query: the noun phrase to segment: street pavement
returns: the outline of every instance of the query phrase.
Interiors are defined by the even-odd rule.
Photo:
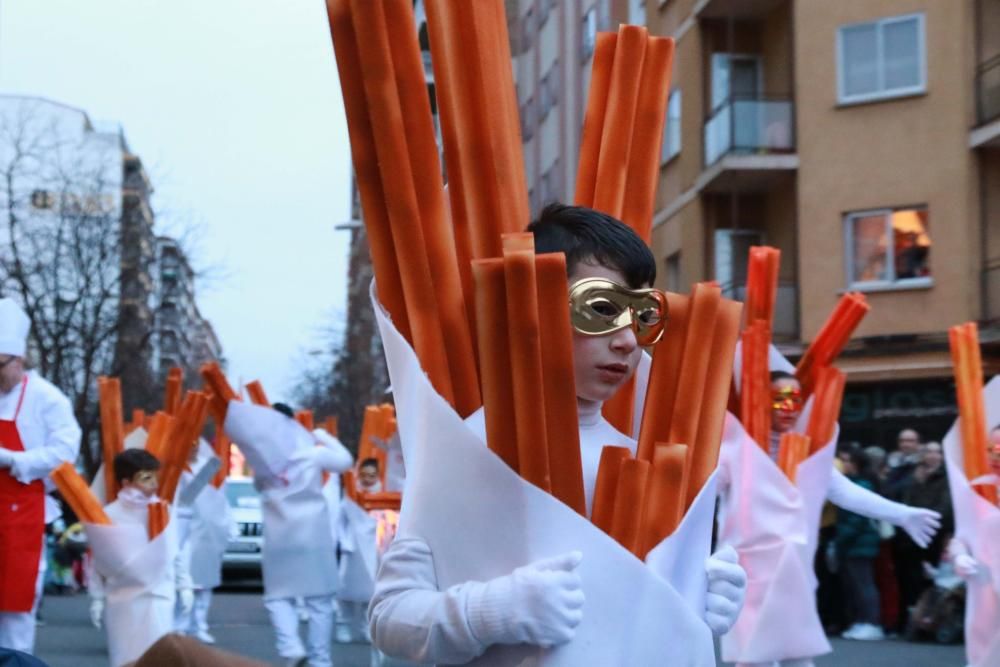
[[[70,596],[46,596],[43,607],[44,625],[38,629],[37,655],[52,667],[107,667],[104,633],[91,628],[88,615],[88,599],[86,595]],[[218,647],[273,664],[279,664],[274,648],[273,637],[258,588],[230,589],[216,595],[210,615],[211,631],[217,639]],[[895,641],[873,642],[856,642],[833,640],[834,654],[816,660],[816,667],[961,667],[965,664],[962,646],[941,646],[933,644],[915,644]],[[334,664],[338,667],[370,667],[370,647],[360,644],[334,645]],[[794,619],[790,619],[789,631],[794,631]],[[634,667],[630,666],[598,666],[603,667]]]

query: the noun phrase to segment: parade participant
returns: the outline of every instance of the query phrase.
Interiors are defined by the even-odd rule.
[[[47,476],[61,463],[75,461],[79,450],[81,434],[69,400],[58,389],[35,373],[26,371],[25,358],[30,322],[27,316],[13,300],[4,297],[0,301],[0,647],[32,653],[35,639],[35,615],[42,588],[45,567],[44,526],[58,516],[57,504],[46,496]]]
[[[357,492],[370,493],[382,492],[382,485],[379,476],[379,464],[377,459],[373,458],[369,458],[362,461],[359,467],[356,486]]]
[[[89,578],[90,608],[91,622],[99,629],[106,624],[110,664],[115,667],[134,661],[159,639],[173,630],[175,599],[179,598],[188,613],[193,603],[192,584],[180,551],[175,521],[171,521],[160,535],[148,536],[150,506],[157,502],[159,460],[144,449],[127,449],[115,456],[111,468],[121,487],[116,500],[104,508],[113,525],[106,527],[116,531],[113,548],[95,533],[88,532],[91,542],[102,539],[104,547],[95,546],[92,572]]]
[[[346,497],[342,503],[337,532],[340,554],[339,569],[342,584],[337,596],[337,621],[335,638],[338,643],[371,642],[367,621],[367,609],[373,593],[378,559],[376,540],[378,518],[350,499]],[[354,489],[360,493],[376,493],[382,491],[377,458],[367,458],[360,463]]]
[[[333,625],[333,600],[339,584],[335,561],[336,547],[331,528],[328,503],[323,494],[323,473],[339,474],[350,468],[352,461],[346,450],[329,446],[321,431],[310,432],[295,420],[293,409],[282,403],[274,403],[273,410],[232,400],[229,406],[225,424],[226,433],[238,442],[254,472],[254,483],[261,494],[264,545],[263,556],[264,603],[275,631],[277,650],[286,665],[331,666],[330,647]],[[302,598],[308,618],[307,640],[304,645],[299,633],[299,618],[295,606],[296,598]]]
[[[743,667],[812,667],[814,657],[831,651],[816,609],[813,565],[822,507],[826,500],[843,509],[867,518],[883,520],[903,528],[918,545],[927,546],[941,524],[939,513],[892,502],[851,482],[833,466],[835,442],[826,443],[798,467],[794,484],[774,463],[782,434],[793,430],[804,432],[804,403],[801,386],[790,365],[772,346],[770,356],[772,404],[770,441],[767,454],[748,436],[737,419],[728,415],[720,460],[719,496],[719,543],[735,547],[750,578],[745,609],[733,628],[722,640],[722,658]],[[870,624],[858,624],[845,635],[853,639],[878,639],[883,635],[880,627]],[[795,618],[796,628],[793,633],[783,632],[784,624]]]
[[[527,644],[542,647],[555,647],[571,640],[586,611],[578,566],[587,554],[576,551],[528,563],[507,575],[483,581],[470,581],[439,590],[433,554],[424,540],[401,533],[385,553],[369,612],[373,643],[386,654],[414,661],[454,664],[471,662],[493,645]],[[537,253],[564,252],[571,285],[587,278],[600,277],[621,286],[623,290],[649,287],[655,279],[655,261],[648,247],[631,229],[612,217],[590,209],[553,204],[527,230],[533,233]],[[601,415],[601,406],[634,374],[642,353],[632,326],[601,335],[587,335],[574,331],[573,353],[579,424],[566,426],[579,429],[587,510],[590,514],[601,449],[607,444],[621,444],[636,452],[636,442],[613,428]],[[713,632],[722,634],[733,624],[741,606],[746,577],[728,549],[709,558],[705,566],[708,576],[707,604],[702,616]],[[465,424],[485,443],[485,419],[482,408],[467,419]],[[405,509],[400,526],[406,523]]]
[[[201,441],[191,454],[191,471],[185,471],[180,482],[177,510],[188,513],[181,549],[183,557],[187,561],[194,592],[194,605],[186,612],[184,605],[179,603],[176,610],[175,627],[177,632],[193,636],[206,644],[214,644],[216,639],[209,633],[208,617],[213,589],[221,585],[222,558],[235,527],[228,503],[222,490],[209,483],[207,478],[213,476],[218,468],[218,459],[207,442]]]

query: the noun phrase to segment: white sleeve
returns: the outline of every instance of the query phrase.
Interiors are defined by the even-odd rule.
[[[45,442],[43,446],[20,452],[14,452],[11,473],[19,482],[26,484],[46,477],[63,462],[74,462],[79,454],[81,431],[73,413],[69,399],[61,394],[46,394],[44,398],[44,406],[41,412],[44,423]]]
[[[91,554],[85,561],[85,570],[87,585],[87,591],[91,599],[98,600],[102,600],[106,597],[105,588],[105,583],[102,576],[97,571],[93,557]]]
[[[322,446],[316,448],[315,461],[324,472],[341,473],[350,469],[353,464],[352,456],[339,440],[321,429],[317,429],[312,432]]]
[[[895,525],[900,525],[904,519],[907,506],[903,504],[891,501],[852,482],[835,468],[832,473],[831,481],[828,493],[828,500],[835,505],[844,509],[869,518],[884,520]]]
[[[192,555],[192,539],[185,539],[178,549],[177,553],[174,559],[174,570],[175,588],[177,591],[194,588],[193,581],[190,574],[190,563]]]
[[[482,603],[482,583],[469,582],[438,591],[431,550],[423,540],[411,538],[397,538],[384,554],[369,609],[369,621],[373,644],[388,655],[410,661],[441,664],[463,664],[482,654],[488,646],[473,631],[471,619],[478,617],[478,608]]]

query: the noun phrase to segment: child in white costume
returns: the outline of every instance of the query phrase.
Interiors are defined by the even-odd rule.
[[[349,498],[344,498],[341,503],[337,535],[340,551],[339,569],[341,584],[337,597],[337,624],[335,638],[338,643],[364,642],[369,644],[371,640],[367,624],[367,609],[373,593],[378,560],[376,544],[377,518]],[[360,462],[354,490],[365,493],[377,493],[382,491],[377,459],[369,458]]]
[[[812,667],[814,657],[831,651],[816,612],[813,561],[819,529],[820,511],[825,500],[854,513],[899,525],[920,545],[928,543],[941,523],[938,513],[891,502],[851,482],[833,466],[836,436],[799,465],[794,485],[775,464],[781,434],[793,430],[804,432],[809,414],[804,413],[800,385],[792,374],[794,368],[772,347],[769,363],[772,373],[772,431],[767,454],[748,436],[734,416],[728,414],[720,459],[719,492],[719,543],[735,548],[749,576],[746,605],[731,632],[722,638],[722,658],[744,667]],[[855,639],[878,638],[881,628],[854,627]],[[786,625],[794,618],[794,628]]]
[[[351,467],[351,456],[337,441],[320,429],[310,432],[295,421],[292,409],[276,403],[274,409],[231,401],[224,428],[245,454],[255,476],[253,481],[261,494],[264,539],[263,556],[264,602],[274,627],[278,652],[288,665],[331,666],[330,645],[333,628],[333,600],[339,584],[335,561],[336,547],[331,527],[328,502],[323,493],[323,473],[339,474]],[[308,618],[307,640],[304,646],[299,633],[299,619],[295,604],[296,598],[302,598]]]
[[[184,560],[180,556],[176,521],[171,521],[160,535],[150,540],[148,534],[150,504],[156,502],[158,460],[145,450],[128,449],[116,456],[112,468],[122,487],[117,499],[104,508],[113,525],[87,525],[86,529],[93,552],[93,565],[89,583],[91,620],[97,629],[106,624],[110,665],[117,667],[136,660],[158,639],[172,631],[175,597],[189,610],[193,602],[192,584]]]
[[[404,506],[399,535],[390,546],[383,559],[369,613],[373,643],[388,655],[419,662],[457,664],[473,661],[495,645],[525,644],[546,648],[569,643],[587,611],[578,567],[587,554],[574,551],[523,565],[507,575],[483,581],[471,580],[440,590],[433,554],[425,540],[405,533],[407,514]],[[595,276],[635,289],[651,285],[655,277],[655,261],[647,246],[623,223],[590,209],[552,205],[527,229],[535,234],[536,252],[566,252],[570,283]],[[600,335],[573,334],[574,370],[579,417],[579,429],[585,496],[590,513],[601,449],[608,444],[627,446],[635,453],[637,442],[612,428],[601,416],[601,407],[633,374],[643,354],[631,325]],[[703,621],[717,634],[727,631],[738,615],[746,582],[742,569],[735,562],[734,552],[714,554],[707,563],[708,585]],[[485,443],[485,418],[482,409],[468,418],[465,425]]]

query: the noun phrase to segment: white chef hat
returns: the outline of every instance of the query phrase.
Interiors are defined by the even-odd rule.
[[[21,308],[11,298],[0,298],[0,354],[21,357],[25,356],[27,338],[30,328],[30,320]]]

